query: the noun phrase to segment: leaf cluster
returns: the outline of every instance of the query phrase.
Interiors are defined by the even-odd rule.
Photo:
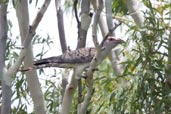
[[[126,15],[128,11],[125,1],[126,0],[113,0],[112,3],[112,11],[114,15],[118,15],[116,14],[121,15]]]
[[[28,85],[26,81],[26,78],[24,73],[19,72],[15,75],[17,76],[13,76],[12,83],[12,113],[16,114],[27,114],[28,111],[31,105],[33,105],[31,101],[30,94],[28,89]],[[13,26],[11,22],[9,20],[8,22],[8,36],[6,44],[6,61],[7,67],[9,67],[13,64],[14,64],[19,55],[19,50],[23,49],[22,48],[21,43],[19,36],[16,36],[14,39],[14,34],[11,30],[11,29]],[[35,57],[37,58],[41,58],[46,54],[47,50],[44,49],[46,47],[50,47],[50,44],[53,43],[49,35],[46,36],[48,37],[42,37],[38,34],[36,34],[32,43],[35,46],[43,47],[38,49],[43,49],[38,52]],[[51,84],[47,83],[50,87],[45,89],[46,94],[44,94],[48,96],[45,96],[47,101],[49,95],[53,96],[55,91],[48,91],[51,89],[48,89],[54,87],[51,81]],[[51,107],[52,107],[50,103],[48,101],[48,108]],[[58,96],[57,92],[54,94]],[[55,100],[56,102],[60,100]],[[53,98],[57,98],[59,97],[55,97]],[[20,66],[23,67],[23,65]],[[39,71],[42,72],[42,70]],[[49,110],[51,110],[50,108]],[[58,92],[59,94],[59,91]],[[54,104],[54,101],[53,102]]]
[[[99,80],[94,82],[98,83],[95,87],[96,92],[92,100],[93,103],[90,105],[94,108],[91,108],[93,113],[101,113],[106,114],[110,113],[133,114],[143,114],[147,113],[152,114],[171,113],[171,108],[170,101],[171,103],[170,88],[167,87],[166,80],[167,80],[166,73],[169,47],[168,44],[169,39],[169,35],[167,31],[171,31],[167,23],[170,19],[167,15],[163,16],[167,5],[162,6],[163,10],[164,11],[156,9],[159,7],[153,7],[150,1],[144,1],[148,9],[144,11],[145,20],[143,28],[138,30],[136,26],[129,26],[129,29],[127,33],[129,36],[128,43],[129,41],[129,49],[130,47],[129,53],[126,53],[127,59],[124,63],[126,66],[122,76],[113,77],[116,75],[111,73],[114,71],[108,72],[111,67],[106,67],[107,70],[104,71],[106,74],[101,73],[97,74]],[[102,64],[99,69],[101,69],[109,63],[107,62]]]

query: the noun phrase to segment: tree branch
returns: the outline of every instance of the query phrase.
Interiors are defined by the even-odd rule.
[[[60,42],[62,51],[64,53],[68,50],[67,48],[67,44],[65,34],[65,32],[63,18],[63,11],[61,7],[61,0],[55,0],[55,3],[57,16],[58,30]],[[62,102],[63,100],[63,99],[66,87],[68,83],[68,79],[67,81],[68,77],[68,73],[69,75],[68,69],[65,69],[65,74],[62,74],[62,91],[61,89],[62,97]]]
[[[97,51],[101,48],[98,46],[100,46],[98,42],[97,35],[97,26],[99,22],[99,18],[101,13],[104,6],[103,5],[103,1],[99,0],[98,0],[99,2],[99,6],[97,7],[93,22],[92,35],[94,44],[97,50]]]
[[[78,16],[77,8],[78,0],[74,0],[74,9],[75,17],[79,28],[80,25],[80,22]]]
[[[101,47],[103,45],[105,41],[110,35],[110,33],[111,35],[113,31],[117,29],[116,28],[122,24],[120,21],[117,25],[116,23],[115,25],[104,37],[100,45]]]
[[[112,0],[105,0],[105,4],[106,14],[106,18],[109,31],[110,35],[115,36],[115,34],[112,29],[113,28],[113,24],[112,11]]]
[[[143,27],[144,23],[144,18],[142,13],[139,9],[139,5],[140,1],[134,0],[126,0],[126,2],[128,9],[130,13],[130,14],[136,23],[139,28]]]
[[[81,12],[80,14],[81,18],[81,22],[77,23],[78,27],[78,36],[77,49],[80,48],[85,47],[86,43],[87,32],[90,24],[91,22],[92,13],[90,13],[90,0],[82,0],[81,3]]]
[[[111,36],[115,36],[115,34],[114,30],[120,25],[121,25],[121,22],[118,23],[120,24],[115,24],[115,27],[113,23],[112,12],[112,0],[105,0],[106,17],[106,19],[109,31],[108,33],[103,40],[102,44],[103,46],[103,43],[107,37],[111,35]],[[119,62],[118,55],[117,51],[115,50],[116,51],[111,51],[111,54],[110,52],[109,58],[112,64],[112,68],[113,68],[116,73],[117,71],[117,74],[121,74],[122,70],[123,72],[123,67],[117,62]],[[119,52],[119,49],[118,50]]]
[[[77,87],[77,80],[75,79],[76,75],[75,73],[76,73],[75,69],[74,68],[73,74],[72,74],[70,82],[68,83],[66,88],[65,91],[63,99],[62,106],[61,114],[69,114],[70,109],[73,97],[75,91]]]
[[[63,53],[66,52],[67,48],[67,45],[65,36],[65,32],[63,18],[63,10],[61,8],[61,0],[55,0],[56,9],[57,15],[58,30],[60,40],[61,48]]]
[[[32,70],[28,72],[26,72],[26,78],[28,85],[29,90],[33,101],[35,113],[38,114],[46,114],[46,108],[44,100],[44,96],[41,89],[37,74],[36,70]],[[16,13],[18,21],[20,31],[21,41],[22,42],[23,42],[25,37],[28,30],[29,24],[29,17],[28,8],[28,4],[27,0],[23,0],[18,2],[17,3],[15,7],[16,9]],[[24,67],[26,68],[30,66],[32,66],[33,59],[33,55],[32,44],[30,44],[27,49],[27,52],[24,61]]]
[[[87,92],[82,103],[79,104],[78,111],[77,110],[78,114],[84,114],[86,112],[87,108],[92,96],[93,90],[94,92],[93,85],[93,72],[95,68],[99,63],[100,65],[99,57],[100,59],[101,49],[102,49],[99,44],[97,38],[97,27],[99,20],[100,14],[103,8],[103,1],[101,0],[99,0],[99,6],[97,8],[94,19],[93,24],[92,32],[93,40],[94,43],[96,47],[97,51],[95,56],[91,62],[87,72],[86,85],[87,83]]]
[[[90,24],[91,22],[91,16],[92,16],[90,12],[89,14],[90,10],[90,0],[82,0],[81,3],[81,12],[80,14],[81,18],[81,22],[78,22],[77,20],[78,30],[78,36],[77,49],[85,47],[86,43],[87,32]],[[81,79],[78,79],[78,103],[81,103],[82,101],[82,84]],[[74,5],[75,13],[77,13],[77,12],[76,8],[77,9],[76,5]],[[77,15],[79,14],[74,14],[76,15],[76,19],[78,20],[78,16]],[[75,0],[76,3],[77,0]]]
[[[103,37],[106,35],[109,30],[108,29],[106,20],[103,14],[101,14],[99,20],[99,26]],[[93,0],[92,3],[94,10],[98,9],[97,8],[96,4],[96,0]]]
[[[19,56],[15,64],[9,68],[9,69],[6,74],[8,77],[12,77],[17,71],[17,70],[21,64],[24,59],[27,49],[32,39],[35,34],[35,31],[42,18],[44,14],[47,9],[47,8],[49,5],[51,0],[45,0],[45,1],[37,14],[32,24],[31,26],[30,24],[30,26],[25,37],[25,39],[23,43],[23,47],[21,51],[20,52]]]
[[[3,75],[3,69],[5,66],[5,48],[6,50],[5,45],[6,47],[5,43],[6,45],[7,33],[8,29],[7,22],[7,14],[6,16],[7,12],[7,4],[0,4],[0,80],[3,80],[2,73]]]
[[[2,84],[2,96],[1,100],[2,98],[1,110],[1,114],[11,114],[11,101],[12,91],[10,85],[10,80],[9,78],[4,76],[5,58],[5,53],[6,45],[7,33],[8,29],[7,22],[7,4],[3,3],[5,4],[0,4],[0,77]]]

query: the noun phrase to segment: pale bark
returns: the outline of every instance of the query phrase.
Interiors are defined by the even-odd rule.
[[[100,15],[99,22],[99,27],[101,31],[103,37],[105,37],[109,31],[108,28],[107,23],[105,18],[107,17],[103,17],[105,16]]]
[[[142,3],[138,0],[125,0],[128,8],[128,10],[130,13],[130,14],[136,23],[137,25],[137,27],[142,28],[144,24],[144,17],[142,11],[140,9],[140,3]]]
[[[91,24],[91,19],[92,15],[90,11],[90,0],[82,0],[81,3],[81,10],[80,14],[81,18],[81,22],[78,23],[78,36],[77,49],[82,48],[86,46],[87,33],[89,28],[90,22]],[[80,78],[78,81],[78,103],[81,103],[82,99],[82,81]]]
[[[65,34],[64,24],[63,19],[63,11],[61,7],[61,0],[55,0],[56,11],[57,15],[58,30],[59,35],[60,43],[63,54],[64,53],[68,50],[67,47],[66,39]],[[69,70],[67,69],[66,68],[63,75],[62,73],[62,92],[61,90],[62,96],[62,102],[63,100],[64,94],[66,87],[67,83],[68,85],[68,80]]]
[[[84,98],[83,102],[78,105],[77,112],[78,114],[82,114],[86,113],[88,105],[89,105],[90,100],[92,96],[93,90],[93,69],[97,66],[95,65],[101,64],[99,63],[104,59],[104,56],[101,57],[103,58],[102,60],[99,56],[101,51],[101,50],[100,44],[98,44],[97,35],[97,25],[99,21],[98,21],[102,10],[103,8],[103,2],[100,0],[99,0],[101,4],[100,4],[99,8],[96,13],[98,14],[95,17],[94,23],[93,36],[93,40],[96,47],[99,51],[95,57],[95,58],[93,64],[92,62],[91,67],[88,73],[87,86],[88,84],[87,93]],[[66,89],[65,92],[62,106],[62,110],[61,114],[69,114],[69,110],[71,106],[73,95],[75,90],[77,86],[77,80],[75,79],[76,71],[77,73],[76,69],[75,69],[71,78],[71,80],[69,84],[68,84]],[[85,25],[87,26],[83,26],[87,29],[87,31],[89,26]],[[98,60],[97,62],[95,59],[96,59]],[[97,58],[100,58],[99,60]]]
[[[103,39],[104,41],[106,37],[107,39],[107,36],[115,36],[115,32],[114,34],[116,28],[119,27],[117,26],[121,24],[119,23],[120,24],[115,24],[114,26],[112,15],[112,1],[110,0],[105,0],[105,10],[106,8],[105,13],[106,11],[105,17],[101,15],[100,16],[99,21],[99,25],[102,35],[105,38]],[[119,62],[117,51],[112,51],[109,56],[110,61],[111,59],[112,67],[116,73],[117,74],[121,74],[123,70],[124,69],[122,65],[119,64],[120,60]],[[95,4],[97,3],[95,1],[91,2],[93,3],[93,7],[96,8]]]
[[[81,3],[81,11],[80,15],[81,19],[81,22],[76,23],[78,24],[78,36],[77,49],[80,48],[85,47],[86,43],[87,32],[90,24],[91,22],[90,6],[90,0],[82,0]]]
[[[102,14],[100,14],[99,21],[99,26],[103,37],[105,37],[109,30],[108,29],[108,28],[106,20],[106,16],[105,16]],[[97,10],[97,6],[95,5],[97,4],[96,1],[97,0],[93,0],[92,3],[94,10]]]
[[[45,0],[45,1],[37,14],[33,22],[29,27],[29,28],[25,37],[22,46],[23,44],[23,47],[20,52],[19,55],[19,56],[16,61],[15,64],[10,67],[7,72],[4,73],[8,76],[7,77],[11,78],[14,74],[15,75],[18,70],[18,69],[20,66],[25,57],[26,53],[32,39],[35,34],[35,32],[37,28],[37,27],[41,20],[44,14],[47,9],[47,7],[48,7],[51,0]]]
[[[20,66],[26,55],[27,49],[29,48],[30,44],[31,41],[35,33],[35,31],[43,16],[51,0],[45,0],[44,4],[42,6],[36,16],[34,21],[33,21],[32,25],[30,25],[28,30],[27,31],[25,38],[23,42],[23,47],[20,52],[19,55],[19,56],[16,61],[14,65],[11,66],[8,70],[4,70],[3,76],[5,81],[5,84],[9,87],[4,87],[7,88],[8,88],[9,92],[10,92],[11,87],[10,89],[11,82],[12,76],[14,76],[18,70],[18,69]],[[4,99],[9,101],[2,101],[2,102],[8,103],[10,106],[11,95],[7,95],[3,98],[6,98]],[[7,112],[11,110],[8,108],[9,110],[3,113],[1,114],[7,114],[9,113]],[[4,105],[3,105],[4,107],[6,106]],[[10,107],[9,105],[8,107]],[[3,108],[2,109],[3,111]]]
[[[46,110],[43,95],[38,78],[38,76],[35,69],[30,71],[26,72],[26,77],[28,85],[29,91],[30,91],[34,106],[35,113],[38,114],[46,114]],[[16,7],[16,13],[19,25],[21,40],[23,42],[27,32],[29,28],[29,20],[28,5],[27,0],[24,0],[17,2]],[[31,43],[28,47],[26,57],[25,55],[24,63],[24,67],[26,68],[32,66],[33,60],[33,54],[32,45]]]
[[[7,30],[7,14],[6,16],[7,12],[7,4],[0,4],[0,80],[3,80],[2,73],[3,75],[3,69],[5,66],[5,52],[6,46],[5,48],[6,44],[5,46],[6,43],[7,35],[8,28]]]
[[[4,72],[5,68],[4,70],[5,64],[5,52],[6,46],[7,32],[8,28],[7,30],[7,4],[0,4],[0,78],[2,82],[2,99],[1,114],[11,114],[11,95],[12,97],[11,84],[10,79],[7,77],[5,77]]]
[[[74,4],[74,9],[77,21],[78,27],[78,38],[77,49],[83,47],[85,47],[86,41],[87,32],[91,21],[91,17],[89,15],[89,10],[90,4],[89,0],[88,1],[83,0],[82,3],[82,6],[83,5],[83,3],[86,3],[82,7],[82,10],[81,23],[79,21],[77,11],[77,2],[79,1],[75,1]],[[76,77],[77,69],[78,68],[74,69],[73,74],[71,77],[71,79],[68,84],[65,90],[65,92],[63,98],[61,114],[69,114],[70,109],[73,97],[75,90],[77,87],[77,82]],[[86,8],[84,7],[84,6],[86,6]],[[81,82],[81,80],[78,81]],[[79,87],[81,86],[80,84]],[[87,8],[88,6],[88,10]]]
[[[94,90],[93,89],[93,68],[94,70],[96,66],[101,63],[101,62],[104,58],[103,59],[100,57],[101,51],[102,48],[98,42],[97,35],[97,26],[99,22],[99,18],[102,10],[103,10],[103,1],[101,0],[98,1],[99,5],[98,7],[97,5],[97,11],[96,9],[95,16],[93,22],[92,35],[94,44],[97,50],[96,54],[91,63],[90,64],[89,69],[88,67],[86,82],[87,88],[87,92],[82,103],[79,104],[77,113],[80,114],[85,114],[87,110],[87,108],[89,104]]]
[[[61,0],[55,0],[55,2],[57,17],[58,29],[60,42],[62,51],[64,53],[67,49],[67,45],[65,36],[65,32],[63,18],[63,11],[61,7]]]
[[[115,29],[113,29],[114,27],[112,15],[112,0],[105,0],[106,15],[106,19],[109,32],[109,35],[115,36],[115,32],[114,34],[115,30],[114,32]],[[120,50],[119,48],[118,50],[112,51],[111,52],[109,56],[109,58],[112,64],[112,67],[116,73],[117,74],[119,75],[123,72],[124,68],[120,63],[119,65],[120,59],[119,61],[118,53]]]
[[[70,82],[67,84],[64,95],[63,99],[62,106],[61,114],[71,114],[69,112],[71,107],[72,101],[74,94],[75,91],[77,87],[77,80],[75,79],[76,75],[75,73],[77,72],[74,70],[72,75],[71,78]]]
[[[114,36],[115,36],[115,34],[113,30],[112,30],[114,26],[112,15],[112,0],[105,0],[105,7],[106,11],[105,9],[106,13],[106,18],[107,24],[109,31],[111,34],[109,35]]]

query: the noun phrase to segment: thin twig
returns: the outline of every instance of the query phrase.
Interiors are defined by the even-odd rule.
[[[111,33],[117,29],[117,27],[121,25],[122,23],[123,22],[119,22],[117,25],[115,22],[115,25],[105,36],[100,45],[101,46],[103,46],[104,43]]]
[[[78,0],[75,0],[74,3],[74,7],[75,17],[79,28],[80,25],[80,22],[78,16],[77,8]]]

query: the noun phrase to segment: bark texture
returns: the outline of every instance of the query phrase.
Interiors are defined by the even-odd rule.
[[[43,95],[38,78],[38,76],[35,70],[31,70],[33,71],[26,72],[26,77],[28,85],[29,91],[30,91],[34,106],[35,113],[38,114],[46,114],[46,110]],[[17,2],[16,7],[16,12],[19,25],[21,40],[21,42],[23,42],[29,28],[29,18],[28,5],[27,0],[24,0]],[[27,52],[24,61],[24,67],[28,68],[26,67],[32,66],[33,60],[33,55],[32,44],[29,44],[28,49],[27,47]]]
[[[1,114],[11,114],[11,99],[12,93],[11,86],[11,82],[10,78],[6,77],[4,70],[5,70],[5,55],[6,45],[7,33],[8,29],[7,24],[7,4],[0,4],[0,78],[2,82],[2,101]]]

